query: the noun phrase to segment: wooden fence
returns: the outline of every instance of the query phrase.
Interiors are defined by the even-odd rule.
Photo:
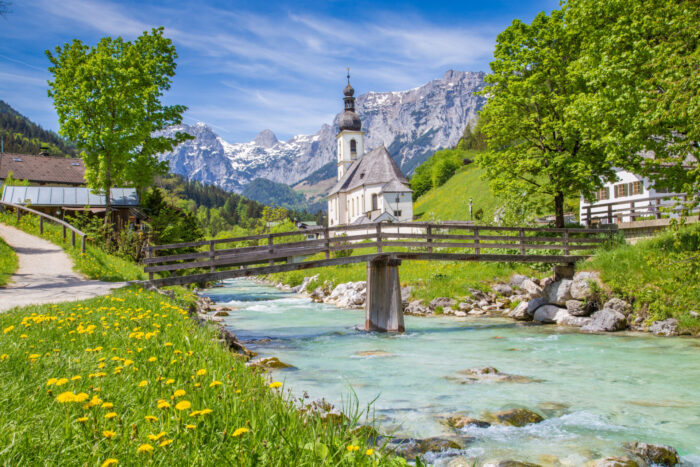
[[[589,226],[597,222],[604,221],[609,224],[639,220],[643,218],[650,219],[660,219],[665,216],[700,214],[700,206],[688,210],[684,205],[688,199],[687,194],[670,194],[666,195],[660,195],[643,199],[602,203],[583,207],[581,213],[581,222]]]

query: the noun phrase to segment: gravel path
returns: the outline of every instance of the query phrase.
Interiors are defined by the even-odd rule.
[[[0,235],[10,247],[14,248],[19,260],[19,268],[5,287],[0,287],[0,312],[20,306],[81,300],[108,294],[112,289],[124,286],[125,282],[105,282],[86,279],[74,271],[72,260],[61,248],[50,242],[7,225],[0,223]]]

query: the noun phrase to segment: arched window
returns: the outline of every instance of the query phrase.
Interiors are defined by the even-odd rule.
[[[350,148],[351,156],[356,156],[357,154],[357,144],[355,139],[352,139],[350,142]]]
[[[372,209],[373,211],[378,209],[378,199],[377,194],[372,194]]]

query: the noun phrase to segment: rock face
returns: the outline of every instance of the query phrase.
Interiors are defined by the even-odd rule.
[[[638,456],[646,462],[662,466],[676,466],[680,461],[677,451],[673,447],[662,445],[657,445],[638,442],[627,444],[626,446],[629,451]]]
[[[593,297],[593,292],[590,283],[592,281],[599,282],[598,274],[593,272],[582,271],[575,274],[571,285],[570,292],[573,299],[580,300],[587,300]]]
[[[533,320],[544,324],[552,324],[557,322],[557,315],[562,312],[566,312],[563,309],[553,305],[543,305],[536,310],[533,317]]]
[[[437,149],[454,146],[459,140],[467,123],[472,120],[485,101],[485,97],[473,94],[483,88],[484,73],[461,72],[449,70],[440,78],[418,88],[397,92],[371,92],[358,96],[356,103],[357,112],[362,121],[362,128],[366,133],[366,147],[372,149],[385,145],[406,175]],[[195,139],[182,143],[174,151],[160,155],[160,159],[169,161],[173,172],[207,184],[215,184],[227,190],[240,192],[252,179],[265,178],[279,183],[294,184],[335,160],[336,140],[339,114],[332,123],[323,125],[314,135],[299,135],[281,143],[270,130],[264,130],[250,143],[228,143],[214,133],[211,128],[204,124],[173,126],[165,132],[170,135],[178,131],[193,135]],[[342,103],[338,108],[329,111],[342,110]]]
[[[656,321],[650,326],[649,331],[658,336],[678,336],[678,321],[673,318],[669,318],[662,321]]]
[[[529,307],[528,302],[521,302],[512,310],[510,312],[508,316],[511,318],[522,321],[528,321],[532,319],[534,313],[531,314],[529,311]]]
[[[550,304],[555,304],[561,306],[565,306],[567,300],[573,299],[572,298],[570,291],[572,280],[566,279],[561,279],[563,280],[553,282],[546,286],[543,292],[543,295]]]
[[[532,411],[521,408],[494,413],[493,416],[498,423],[505,425],[520,427],[534,423],[538,423],[544,420],[540,415]]]
[[[613,332],[623,330],[627,327],[627,323],[625,315],[612,309],[604,308],[604,309],[596,312],[591,316],[592,320],[581,328],[581,331],[588,332]]]

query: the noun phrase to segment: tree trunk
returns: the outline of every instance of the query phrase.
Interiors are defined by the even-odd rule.
[[[105,216],[104,220],[105,238],[105,247],[109,248],[111,240],[111,234],[112,230],[111,221],[111,189],[112,185],[111,174],[111,158],[108,154],[106,157],[105,192]]]
[[[556,215],[555,224],[555,228],[564,228],[564,194],[560,191],[556,193],[554,200],[555,204],[555,217]]]

